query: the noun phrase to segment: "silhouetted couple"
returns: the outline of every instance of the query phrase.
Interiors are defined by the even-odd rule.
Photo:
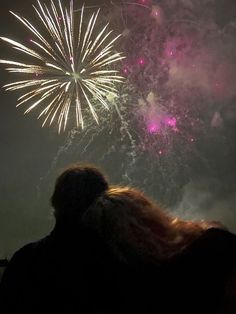
[[[54,313],[129,314],[144,313],[171,314],[236,313],[236,298],[234,268],[236,264],[236,236],[212,223],[184,221],[170,215],[138,190],[124,187],[110,187],[106,179],[98,169],[88,166],[74,166],[64,171],[57,179],[51,202],[55,212],[56,224],[50,235],[37,242],[28,244],[14,254],[3,276],[0,294],[0,313]]]

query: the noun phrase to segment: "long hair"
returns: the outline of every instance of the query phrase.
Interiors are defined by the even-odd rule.
[[[212,226],[211,224],[203,221],[199,222],[185,221],[172,216],[138,190],[125,187],[113,187],[104,193],[86,212],[82,220],[86,226],[96,232],[99,237],[103,239],[112,251],[116,258],[125,262],[148,261],[160,262],[169,259],[179,253],[201,235],[204,231]]]

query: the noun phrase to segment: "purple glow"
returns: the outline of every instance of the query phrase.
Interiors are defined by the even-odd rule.
[[[138,60],[138,64],[141,65],[145,65],[145,59],[142,57],[141,56]]]
[[[147,128],[149,133],[151,134],[155,134],[159,132],[160,128],[159,124],[156,122],[152,122],[148,124]]]
[[[171,58],[169,57],[174,57],[175,53],[175,49],[172,44],[167,44],[165,51],[165,56]]]
[[[192,39],[188,37],[174,37],[176,38],[171,38],[167,40],[165,45],[164,56],[168,58],[174,58],[180,60],[185,60],[186,55],[191,51],[192,51],[192,45],[193,39]],[[195,63],[194,66],[195,68]]]
[[[131,96],[132,109],[131,124],[134,120],[140,140],[140,147],[158,156],[162,154],[161,158],[168,155],[171,150],[179,149],[188,155],[192,149],[197,149],[195,145],[200,137],[204,134],[208,135],[209,128],[218,128],[222,125],[226,127],[226,119],[223,112],[227,105],[224,101],[231,97],[235,97],[236,89],[236,80],[235,53],[230,56],[223,45],[227,42],[223,35],[229,31],[225,29],[217,33],[217,24],[213,23],[212,16],[209,20],[208,15],[198,16],[200,5],[198,1],[184,0],[160,1],[139,0],[135,1],[122,1],[126,9],[121,9],[119,14],[116,6],[114,11],[115,23],[119,24],[122,19],[120,29],[122,34],[128,30],[129,36],[122,38],[122,45],[127,56],[122,65],[122,72],[128,79],[129,86],[127,89]],[[233,45],[228,40],[228,48],[230,52]],[[214,110],[219,110],[222,115],[215,114]],[[182,143],[186,144],[187,149],[182,147]],[[206,115],[212,119],[205,119]],[[224,127],[218,131],[223,132]],[[216,106],[211,105],[216,101]]]
[[[144,5],[149,5],[151,2],[151,0],[138,0],[138,3]]]
[[[157,114],[152,111],[148,111],[150,112],[146,112],[145,117],[146,115],[147,122],[146,124],[148,133],[151,134],[161,133],[166,130],[167,132],[167,129],[170,129],[177,132],[178,131],[177,126],[177,120],[176,118],[172,116],[172,117],[164,113],[161,113]]]
[[[124,68],[123,71],[124,74],[128,74],[128,69],[126,68]]]
[[[166,122],[167,125],[173,128],[176,128],[176,125],[177,121],[175,117],[170,117],[172,118],[167,118],[165,122]]]
[[[161,7],[157,5],[153,5],[151,9],[151,16],[155,19],[158,24],[162,24],[164,17],[163,11],[162,11]]]

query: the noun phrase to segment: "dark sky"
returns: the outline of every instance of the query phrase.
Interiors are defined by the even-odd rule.
[[[206,95],[207,86],[204,90],[201,102],[208,109],[209,117],[203,119],[223,121],[223,126],[210,131],[204,126],[204,132],[197,133],[198,142],[194,147],[194,153],[183,148],[180,153],[181,141],[172,142],[172,150],[167,157],[156,157],[153,148],[155,144],[147,137],[140,139],[142,132],[131,133],[138,124],[130,118],[132,128],[127,131],[125,124],[119,126],[118,115],[109,116],[110,126],[82,133],[72,132],[58,135],[57,126],[41,128],[41,123],[35,113],[24,116],[22,108],[15,108],[18,93],[0,90],[0,134],[1,146],[0,163],[1,167],[0,186],[0,258],[11,255],[16,249],[28,242],[39,238],[47,233],[53,226],[53,217],[49,202],[56,176],[63,167],[72,162],[82,161],[96,164],[104,169],[113,183],[134,185],[141,188],[154,198],[184,217],[191,218],[207,218],[221,221],[236,232],[236,154],[235,150],[236,96],[235,90],[236,85],[232,84],[226,95],[220,99],[215,100]],[[175,7],[191,10],[196,13],[194,20],[205,18],[200,27],[205,28],[208,20],[214,21],[214,35],[225,32],[225,48],[218,42],[216,60],[227,60],[232,73],[232,82],[235,78],[235,57],[231,57],[235,53],[236,41],[232,42],[231,32],[236,33],[236,6],[234,0],[167,0],[163,1],[153,1],[153,5],[159,5],[169,22]],[[0,6],[0,35],[24,41],[25,30],[8,11],[11,10],[34,20],[31,5],[34,0],[2,0]],[[177,84],[176,65],[172,61],[168,68],[174,76],[169,73],[168,80],[164,85],[174,90],[173,83]],[[0,42],[0,59],[16,57],[9,46]],[[11,76],[0,66],[0,86],[11,81]],[[149,97],[151,89],[139,95],[137,101]],[[181,80],[188,80],[187,72],[181,72]],[[85,1],[86,5],[94,4],[94,1]],[[203,59],[196,59],[199,64],[203,64]],[[162,99],[170,97],[163,92]],[[212,38],[207,49],[213,49],[211,44]],[[202,91],[200,84],[193,81]],[[136,110],[135,113],[140,116],[140,111]],[[204,117],[208,116],[204,108]],[[199,75],[195,80],[202,80]],[[208,70],[213,72],[210,64]],[[200,100],[194,96],[195,102]],[[144,153],[140,147],[145,147]],[[128,136],[130,131],[132,138]]]

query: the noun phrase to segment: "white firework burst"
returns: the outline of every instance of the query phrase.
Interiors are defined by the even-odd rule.
[[[83,114],[87,107],[98,124],[98,116],[93,105],[95,100],[104,108],[109,109],[107,95],[117,96],[116,84],[123,82],[123,78],[113,66],[124,57],[121,52],[115,52],[114,43],[122,35],[112,36],[113,31],[109,29],[109,23],[102,27],[97,27],[97,21],[99,14],[99,9],[90,16],[85,15],[85,9],[83,5],[79,14],[74,11],[74,5],[72,0],[69,8],[63,8],[60,0],[55,4],[52,0],[49,7],[37,0],[38,7],[33,6],[36,12],[44,32],[40,31],[25,18],[11,12],[34,36],[30,41],[34,48],[29,47],[7,37],[0,37],[4,41],[10,44],[13,48],[34,59],[34,64],[0,59],[0,63],[9,65],[6,70],[27,75],[26,79],[7,84],[4,88],[10,91],[26,89],[25,93],[19,97],[17,107],[28,102],[29,105],[25,113],[29,113],[33,109],[40,106],[40,113],[38,118],[43,118],[43,127],[48,121],[50,125],[56,120],[58,124],[59,132],[66,129],[69,114],[73,108],[77,127],[85,128]]]

